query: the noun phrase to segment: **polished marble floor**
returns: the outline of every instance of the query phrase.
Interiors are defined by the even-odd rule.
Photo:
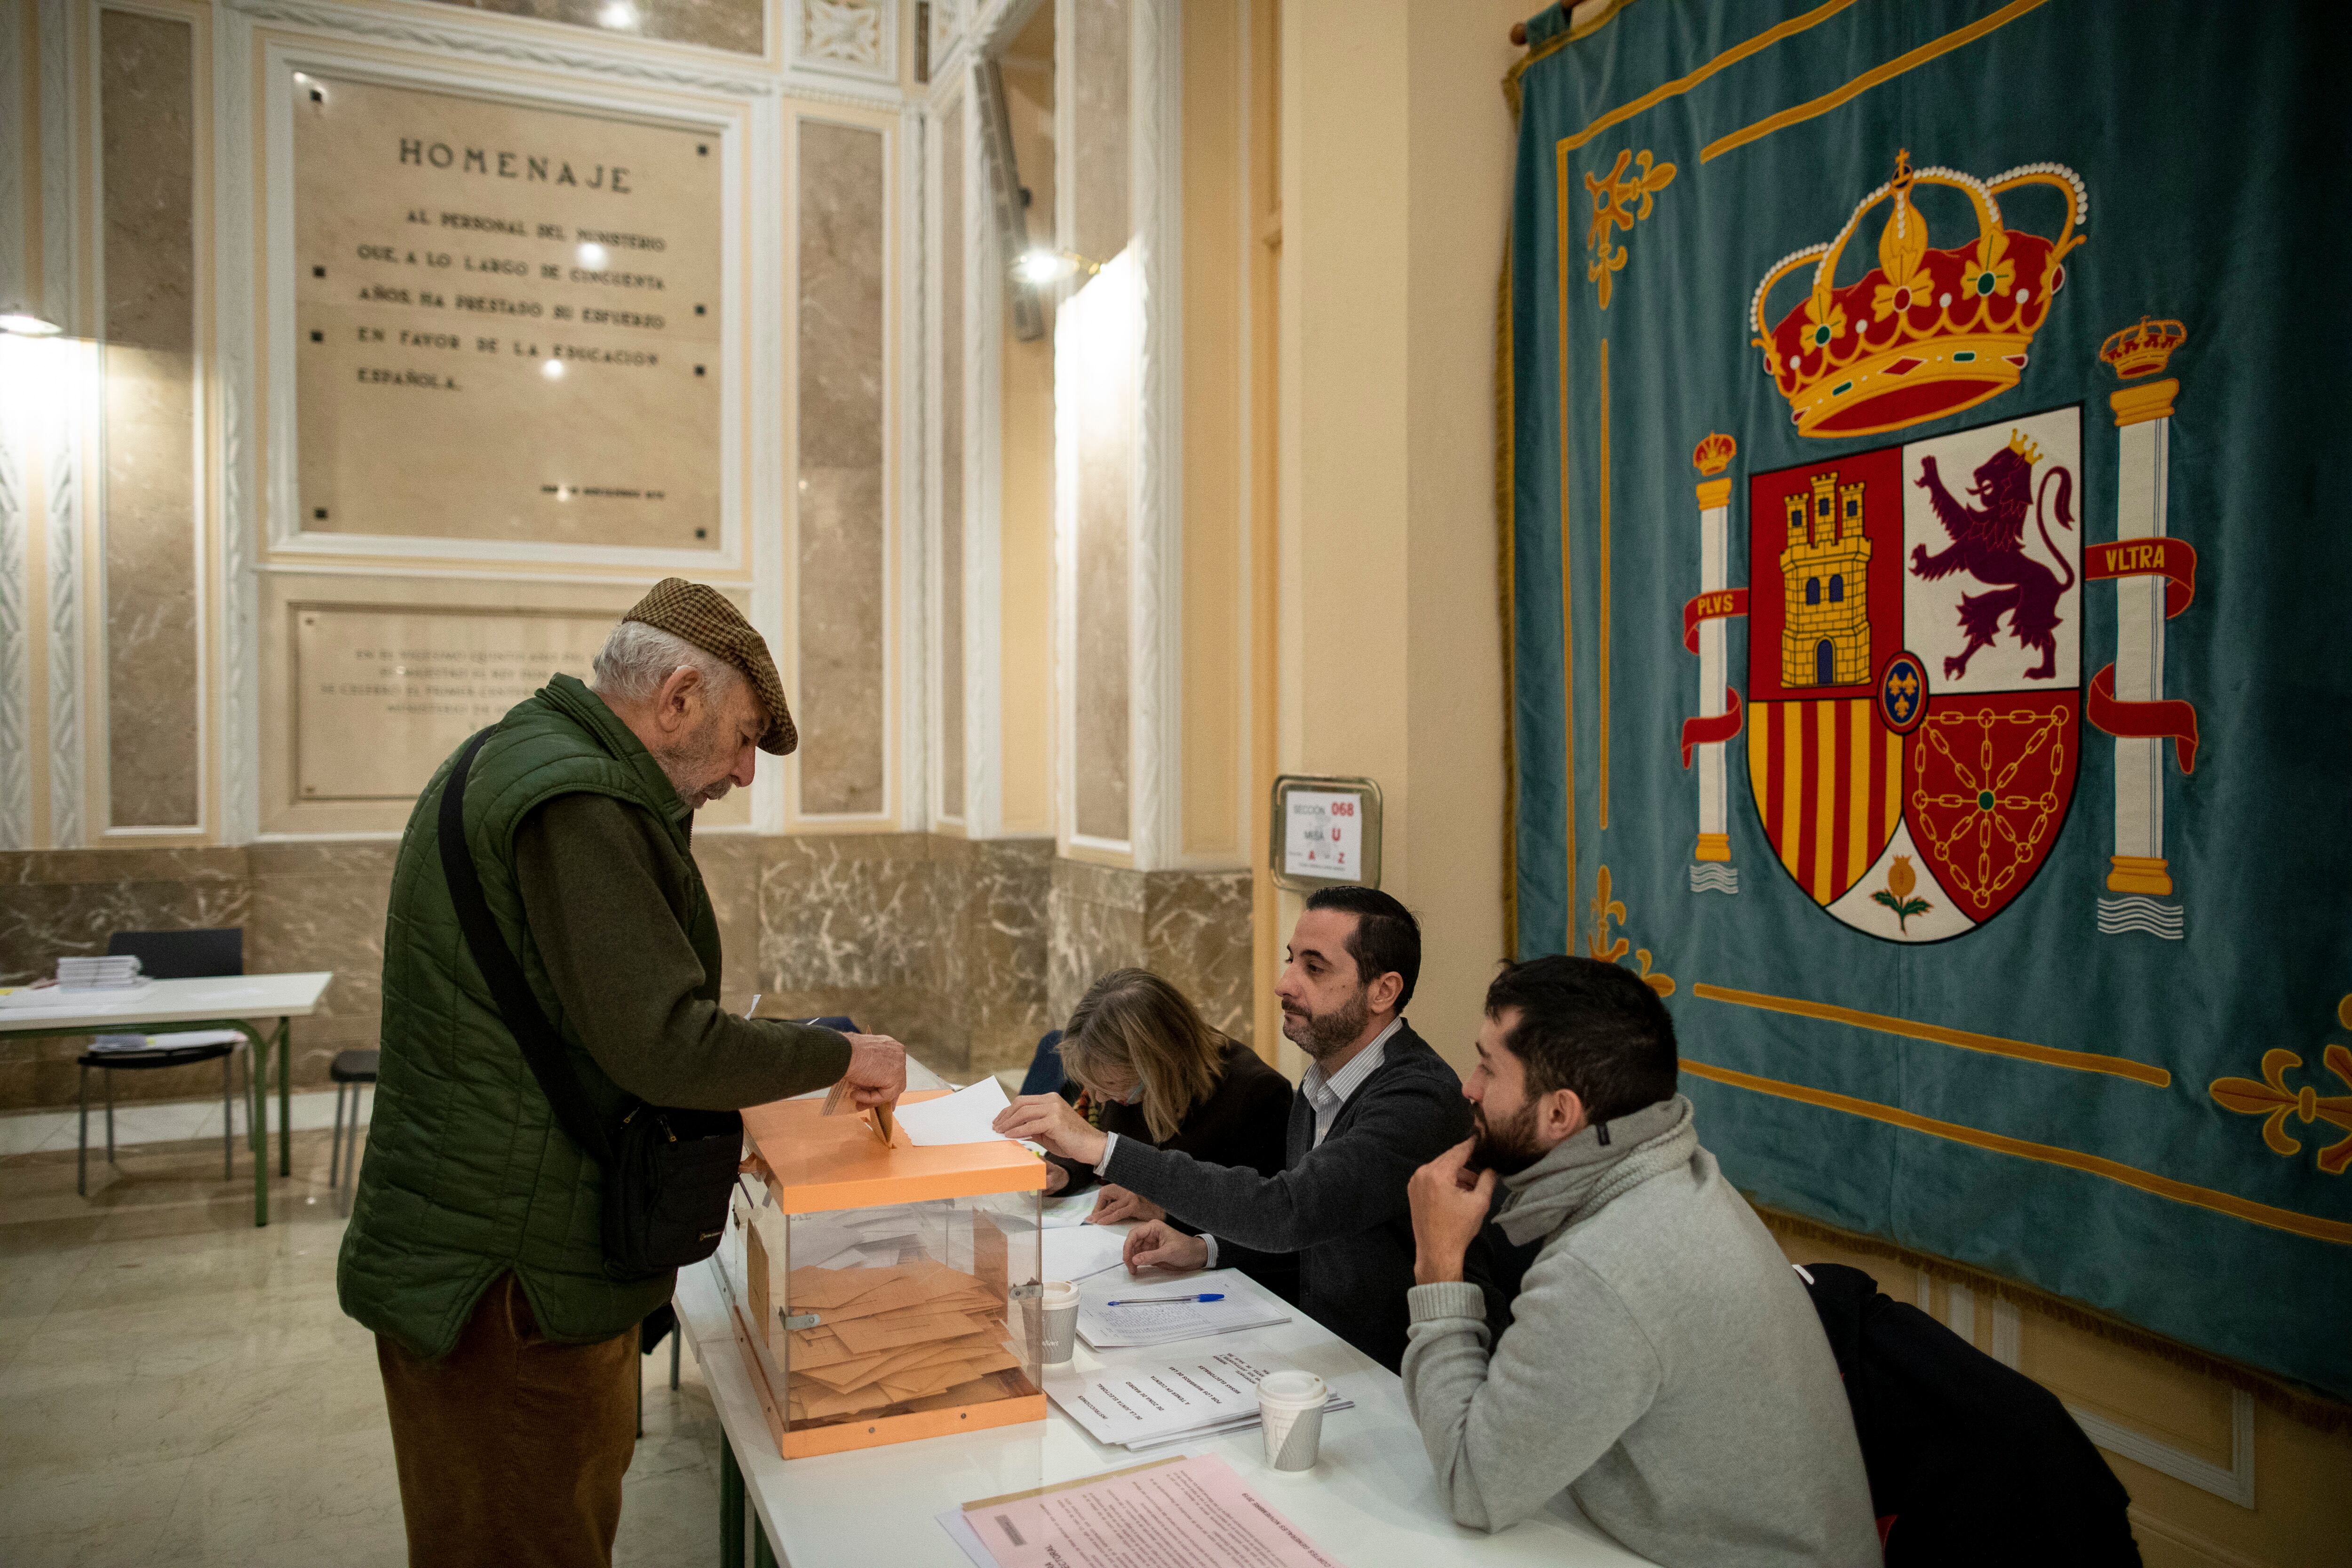
[[[240,1143],[235,1181],[222,1181],[216,1100],[211,1139],[121,1144],[114,1169],[94,1157],[89,1198],[76,1195],[73,1142],[0,1155],[0,1561],[14,1568],[150,1564],[389,1568],[405,1562],[398,1496],[371,1336],[337,1310],[332,1273],[343,1220],[327,1184],[328,1133],[296,1131],[293,1176],[272,1182],[272,1225],[253,1226],[251,1171]],[[690,1353],[673,1394],[666,1346],[645,1361],[645,1432],[628,1476],[616,1563],[707,1565],[718,1557],[718,1424]]]

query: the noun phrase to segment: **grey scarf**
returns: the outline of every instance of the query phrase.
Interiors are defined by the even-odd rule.
[[[1502,1179],[1508,1194],[1496,1221],[1513,1244],[1520,1247],[1543,1238],[1596,1211],[1620,1194],[1661,1173],[1686,1165],[1697,1148],[1691,1102],[1679,1094],[1632,1113],[1578,1131],[1520,1173]]]

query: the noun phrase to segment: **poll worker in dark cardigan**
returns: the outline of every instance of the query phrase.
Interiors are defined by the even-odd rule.
[[[1291,1101],[1284,1168],[1271,1176],[1108,1134],[1087,1123],[1056,1095],[1023,1096],[996,1122],[1000,1133],[1032,1140],[1164,1209],[1169,1218],[1137,1225],[1123,1253],[1129,1269],[1239,1267],[1259,1278],[1279,1277],[1285,1258],[1296,1258],[1296,1300],[1306,1312],[1391,1371],[1402,1359],[1414,1254],[1407,1184],[1415,1169],[1470,1135],[1470,1110],[1457,1074],[1404,1021],[1421,962],[1418,922],[1392,896],[1367,888],[1325,888],[1311,896],[1294,930],[1278,992],[1285,1035],[1314,1058]]]
[[[1270,1176],[1283,1168],[1291,1085],[1251,1049],[1210,1026],[1182,992],[1163,977],[1141,968],[1120,968],[1098,977],[1074,1009],[1057,1047],[1069,1080],[1059,1093],[1087,1123],[1111,1135],[1219,1164],[1246,1167]],[[1163,1218],[1161,1207],[1116,1184],[1104,1183],[1088,1219],[1092,1224]],[[1047,1192],[1080,1193],[1098,1180],[1091,1167],[1052,1154]]]

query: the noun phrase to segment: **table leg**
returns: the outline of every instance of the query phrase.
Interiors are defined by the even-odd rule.
[[[744,1543],[744,1511],[746,1500],[744,1479],[727,1436],[722,1430],[720,1463],[720,1561],[723,1568],[742,1568]]]
[[[268,1076],[269,1062],[269,1037],[249,1025],[239,1020],[229,1025],[246,1035],[248,1046],[248,1062],[245,1090],[248,1121],[248,1141],[255,1166],[255,1226],[266,1226],[268,1221],[268,1172],[267,1127]]]
[[[275,1032],[279,1066],[278,1102],[279,1115],[279,1174],[290,1177],[290,1020],[281,1016]]]

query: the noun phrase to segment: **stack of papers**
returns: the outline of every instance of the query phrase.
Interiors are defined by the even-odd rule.
[[[1118,1230],[1084,1225],[1076,1226],[1045,1229],[1041,1239],[1042,1276],[1047,1281],[1077,1282],[1120,1267],[1126,1234]]]
[[[1210,1455],[1167,1458],[1105,1475],[965,1504],[937,1518],[976,1568],[1118,1568],[1139,1563],[1225,1568],[1339,1568],[1294,1524],[1249,1489],[1221,1458]]]
[[[1121,1272],[1099,1274],[1081,1283],[1077,1335],[1095,1350],[1160,1345],[1275,1325],[1290,1321],[1290,1314],[1236,1269],[1222,1269],[1172,1279],[1138,1280]],[[1179,1300],[1204,1294],[1222,1295],[1218,1301]]]
[[[817,1325],[786,1332],[787,1411],[793,1423],[877,1414],[913,1412],[992,1401],[1031,1389],[1013,1387],[996,1375],[1018,1368],[1018,1358],[1007,1346],[1003,1297],[975,1277],[928,1259],[902,1266],[844,1268],[795,1268],[789,1275],[788,1314],[817,1317]]]
[[[79,990],[128,991],[143,984],[139,957],[127,955],[62,957],[58,961],[57,978],[58,988]]]
[[[1102,1367],[1089,1373],[1049,1367],[1045,1376],[1045,1391],[1055,1405],[1098,1442],[1140,1451],[1255,1427],[1262,1422],[1255,1391],[1259,1381],[1280,1367],[1267,1364],[1247,1350],[1206,1348],[1191,1355],[1127,1352],[1104,1357]],[[1351,1408],[1352,1402],[1333,1394],[1325,1407],[1327,1413]]]

